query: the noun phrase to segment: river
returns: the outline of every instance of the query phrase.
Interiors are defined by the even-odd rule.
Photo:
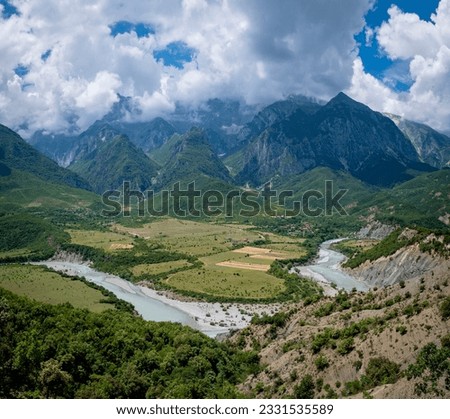
[[[137,312],[146,320],[179,322],[186,325],[195,326],[195,321],[186,313],[149,296],[144,293],[142,288],[117,276],[94,270],[86,264],[81,263],[54,261],[47,261],[40,263],[58,271],[63,271],[69,274],[84,277],[89,281],[99,285],[114,293],[118,298],[133,304]]]
[[[111,291],[119,298],[132,304],[143,319],[154,321],[168,321],[180,323],[201,331],[209,336],[214,337],[231,329],[242,328],[248,325],[253,315],[272,311],[274,306],[250,304],[231,304],[225,309],[220,303],[194,302],[188,302],[171,299],[146,287],[136,285],[117,276],[94,270],[86,263],[63,261],[47,261],[36,263],[73,276],[80,276]],[[342,239],[326,241],[321,244],[318,259],[313,265],[294,267],[291,271],[303,276],[310,277],[322,283],[328,294],[332,295],[337,292],[330,286],[333,282],[339,289],[365,291],[370,290],[368,285],[348,275],[340,269],[340,264],[345,260],[345,256],[340,253],[330,249],[330,245]]]
[[[329,248],[331,245],[345,239],[335,239],[333,240],[325,241],[320,246],[318,258],[314,264],[303,266],[298,266],[291,269],[291,272],[295,272],[303,276],[311,278],[323,284],[328,285],[334,284],[338,289],[342,289],[348,291],[355,289],[358,291],[367,291],[370,289],[369,285],[349,275],[341,269],[340,264],[347,259],[344,255]],[[324,287],[331,293],[332,293],[329,287]]]
[[[253,314],[269,311],[267,306],[261,305],[249,305],[231,304],[226,307],[218,303],[187,301],[174,300],[147,287],[136,285],[117,276],[95,270],[86,263],[65,261],[59,260],[32,263],[39,265],[44,265],[57,271],[63,272],[69,275],[83,277],[87,280],[99,285],[112,292],[119,298],[132,304],[137,312],[146,320],[153,321],[164,321],[177,322],[191,327],[198,330],[211,337],[215,337],[220,334],[227,333],[232,329],[241,329],[250,323]],[[245,309],[245,315],[241,311]]]

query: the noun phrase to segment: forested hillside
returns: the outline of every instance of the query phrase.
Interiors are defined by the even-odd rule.
[[[259,358],[257,353],[236,351],[180,324],[147,322],[125,312],[109,310],[101,314],[75,309],[68,304],[53,306],[36,303],[14,295],[0,288],[0,398],[232,398],[240,396],[235,385],[245,378],[247,373],[259,371]]]

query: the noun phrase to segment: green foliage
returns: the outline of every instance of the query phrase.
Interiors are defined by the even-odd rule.
[[[346,355],[354,349],[354,337],[362,337],[372,328],[383,321],[382,319],[374,318],[368,318],[351,324],[345,328],[339,329],[327,328],[321,332],[315,335],[311,343],[311,348],[314,353],[318,353],[324,348],[330,347],[338,350],[336,351],[342,355]]]
[[[432,342],[426,345],[420,350],[415,363],[410,365],[406,372],[407,379],[418,379],[415,388],[415,393],[420,396],[426,394],[432,393],[438,396],[443,396],[442,381],[446,390],[450,390],[450,335],[446,335],[441,340],[441,347]]]
[[[25,214],[0,216],[0,252],[4,253],[0,257],[0,262],[10,262],[17,261],[38,260],[48,258],[52,256],[56,250],[57,246],[68,240],[69,236],[65,232],[46,220]]]
[[[206,190],[216,189],[212,187],[212,182],[222,190],[231,189],[232,179],[223,163],[212,150],[205,133],[201,130],[197,128],[193,128],[189,132],[182,136],[175,135],[158,150],[153,151],[154,158],[162,164],[163,168],[158,178],[158,183],[160,187],[171,187],[174,183],[182,181],[185,184],[195,180],[197,188]]]
[[[402,335],[402,336],[406,334],[407,333],[407,329],[406,326],[402,325],[400,325],[396,327],[396,331]]]
[[[419,247],[422,252],[435,252],[444,257],[448,257],[450,252],[448,250],[446,246],[450,239],[448,232],[438,229],[432,230],[421,227],[416,227],[417,232],[410,240],[404,236],[401,236],[402,232],[400,228],[396,230],[380,242],[371,248],[359,253],[357,253],[344,264],[345,267],[356,268],[366,261],[373,261],[381,257],[386,257],[392,255],[398,250],[405,246],[418,243]],[[443,234],[444,240],[442,241],[435,239],[430,240],[426,238],[433,233],[438,236]]]
[[[51,183],[62,184],[75,187],[91,189],[87,182],[76,174],[59,166],[53,161],[36,150],[22,139],[19,135],[2,125],[0,125],[0,162],[10,168],[20,170],[31,174]]]
[[[313,353],[319,353],[322,348],[327,347],[329,343],[334,335],[334,330],[330,328],[326,328],[323,332],[317,334],[313,339],[311,346]]]
[[[367,395],[369,390],[380,385],[388,384],[392,384],[396,382],[400,376],[400,366],[394,362],[384,357],[379,357],[377,358],[371,358],[369,361],[364,375],[359,379],[351,381],[345,383],[342,393],[343,396],[351,396],[363,392]]]
[[[344,189],[348,191],[342,198],[340,202],[344,207],[357,203],[363,203],[368,200],[373,193],[378,190],[374,187],[368,185],[352,176],[348,173],[331,169],[326,167],[318,167],[299,175],[285,177],[281,177],[280,180],[276,181],[274,186],[279,190],[285,190],[294,191],[294,195],[291,199],[287,200],[287,207],[292,208],[291,200],[301,201],[305,192],[313,190],[322,192],[325,196],[325,181],[332,181],[335,193],[340,189]],[[314,207],[324,208],[324,199],[319,199],[314,202]],[[352,213],[352,208],[348,210]]]
[[[343,396],[347,396],[354,395],[359,393],[363,390],[363,386],[360,380],[356,379],[358,380],[349,381],[344,383],[344,388],[342,392]]]
[[[404,226],[419,226],[434,229],[441,229],[445,226],[437,219],[448,211],[448,186],[450,183],[450,170],[444,169],[430,173],[422,174],[389,190],[381,191],[366,202],[366,207],[368,208],[376,206],[381,210],[377,217],[381,221],[393,225],[398,224]]]
[[[315,394],[315,383],[311,375],[308,374],[303,377],[299,384],[294,387],[294,397],[297,399],[313,399]]]
[[[352,337],[348,337],[340,341],[340,342],[337,348],[337,352],[342,355],[346,355],[350,353],[354,348],[354,340]]]
[[[329,315],[334,312],[342,311],[351,308],[351,305],[348,294],[344,291],[340,290],[333,300],[322,305],[313,313],[317,317],[324,317]]]
[[[158,165],[148,158],[143,151],[138,148],[125,136],[118,136],[111,140],[101,143],[100,146],[71,165],[70,169],[79,174],[89,181],[96,192],[100,194],[108,190],[121,189],[124,181],[128,181],[132,190],[140,190],[144,191],[150,188],[152,184],[152,178],[157,175]]]
[[[290,274],[285,266],[290,263],[299,263],[305,259],[302,258],[294,260],[287,260],[281,261],[277,260],[272,263],[268,272],[270,274],[285,281],[286,290],[278,295],[276,299],[280,301],[297,300],[302,300],[311,299],[316,302],[323,294],[323,290],[315,281],[304,278],[300,278],[295,274]]]
[[[321,355],[317,357],[314,362],[316,367],[319,371],[322,371],[329,367],[329,362],[327,358],[325,356]]]
[[[334,301],[330,302],[329,302],[322,305],[314,312],[314,315],[317,317],[324,317],[329,315],[335,311],[336,309],[336,305]]]
[[[426,307],[427,303],[425,302],[419,303],[418,301],[414,301],[412,304],[408,304],[403,310],[403,314],[409,317],[420,314],[422,310]]]
[[[264,313],[262,316],[256,315],[252,318],[251,323],[257,325],[266,325],[268,324],[273,325],[278,328],[285,326],[287,320],[291,317],[292,313],[288,312],[281,311],[271,316]]]
[[[219,343],[189,328],[177,324],[146,322],[128,313],[108,310],[99,315],[67,305],[51,306],[29,301],[0,289],[0,332],[1,340],[0,363],[0,398],[60,397],[71,398],[231,398],[239,396],[235,386],[249,374],[259,372],[259,356],[253,352],[241,352]]]
[[[392,384],[396,382],[399,377],[400,370],[400,366],[394,362],[384,357],[379,357],[377,358],[371,358],[368,363],[365,374],[367,380],[368,386],[373,387],[384,384]]]
[[[450,318],[450,297],[446,297],[442,302],[439,307],[439,310],[442,317],[445,320],[449,318]]]
[[[263,316],[256,315],[252,318],[251,323],[257,325],[266,325],[270,324],[271,326],[269,330],[269,334],[273,340],[276,338],[277,329],[285,326],[286,323],[293,313],[292,311],[286,312],[281,311],[271,316],[265,314],[261,315]]]
[[[392,233],[380,242],[373,247],[363,252],[359,253],[353,258],[350,259],[343,265],[350,268],[355,268],[363,263],[368,260],[372,261],[384,256],[385,257],[390,255],[394,253],[399,249],[406,245],[408,241],[407,239],[398,239],[401,233],[401,229],[398,229]]]
[[[43,179],[30,173],[24,171],[13,169],[9,176],[0,177],[0,213],[8,214],[22,212],[36,213],[48,215],[51,213],[61,213],[63,210],[70,211],[72,217],[71,221],[73,222],[76,214],[81,212],[89,207],[100,206],[100,198],[93,193],[86,190],[68,186],[63,183],[54,183]],[[92,212],[89,212],[90,217],[96,216]]]

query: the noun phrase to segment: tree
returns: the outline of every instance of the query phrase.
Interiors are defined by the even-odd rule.
[[[313,379],[311,375],[307,374],[309,375],[304,376],[301,381],[294,389],[294,397],[298,399],[313,399],[315,394],[315,384]]]
[[[42,368],[39,375],[39,382],[43,396],[46,398],[63,398],[67,397],[72,379],[71,375],[65,371],[62,370],[61,365],[56,359],[50,359],[42,363]]]
[[[439,309],[442,317],[445,320],[449,318],[450,318],[450,297],[446,297],[442,303],[441,304]]]
[[[368,365],[366,369],[366,376],[369,382],[371,387],[373,387],[384,384],[391,384],[397,381],[400,370],[399,365],[392,361],[384,357],[379,357],[370,359]]]

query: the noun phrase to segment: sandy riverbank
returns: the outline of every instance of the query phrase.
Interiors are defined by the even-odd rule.
[[[234,329],[241,329],[247,326],[255,314],[273,314],[280,310],[280,304],[273,304],[269,305],[257,304],[219,303],[212,303],[197,301],[182,301],[173,297],[173,292],[170,297],[162,291],[158,291],[144,286],[140,286],[141,291],[152,298],[183,311],[192,317],[199,324],[199,330],[206,332],[216,331],[219,333],[226,333]]]

